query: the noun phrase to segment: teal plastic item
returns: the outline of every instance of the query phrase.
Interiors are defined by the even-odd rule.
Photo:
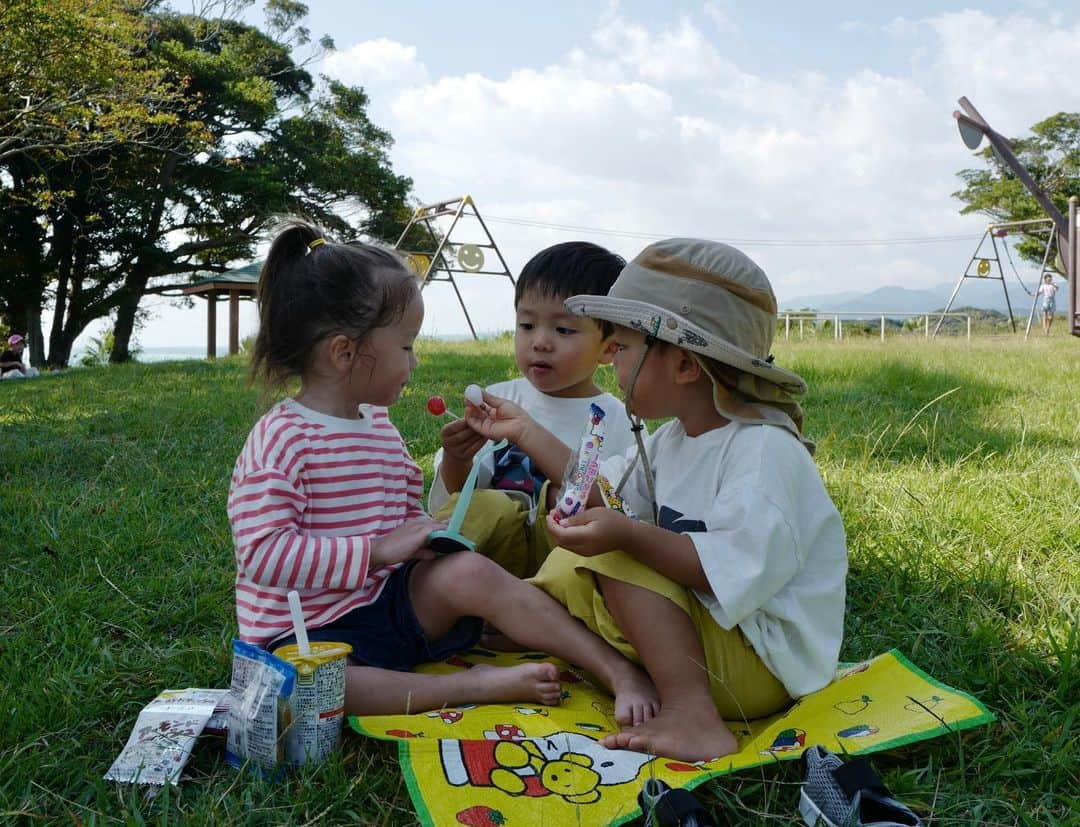
[[[487,457],[507,446],[509,442],[504,439],[496,443],[489,444],[477,452],[473,459],[472,469],[466,479],[446,529],[433,532],[427,537],[427,545],[438,554],[444,554],[467,550],[475,552],[476,544],[462,535],[460,530],[469,507],[476,484],[481,462]]]

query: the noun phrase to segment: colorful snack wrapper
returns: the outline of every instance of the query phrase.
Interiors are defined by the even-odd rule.
[[[569,517],[579,512],[587,501],[590,490],[598,475],[605,427],[604,421],[605,413],[597,404],[591,404],[587,426],[582,436],[576,460],[572,459],[564,476],[561,493],[554,509],[557,517]]]
[[[228,690],[188,688],[181,690],[164,690],[141,711],[126,745],[104,776],[105,780],[154,785],[177,784],[197,739]]]

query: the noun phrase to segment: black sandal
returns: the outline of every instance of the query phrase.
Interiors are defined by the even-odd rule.
[[[719,827],[710,814],[687,789],[673,789],[664,782],[656,779],[648,779],[637,797],[644,817],[643,827]]]

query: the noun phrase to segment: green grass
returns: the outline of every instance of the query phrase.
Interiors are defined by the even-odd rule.
[[[201,741],[189,766],[192,779],[155,797],[99,780],[124,743],[139,711],[161,688],[227,685],[233,632],[233,557],[224,506],[233,461],[267,398],[246,387],[243,362],[226,360],[70,371],[67,375],[0,386],[0,823],[413,823],[415,818],[390,747],[351,736],[333,761],[275,787],[227,768],[219,744]],[[1078,731],[1080,689],[1080,441],[1080,340],[1057,336],[1046,341],[780,343],[777,360],[808,378],[807,430],[818,442],[818,465],[848,527],[851,567],[844,659],[855,660],[896,646],[932,676],[974,694],[999,716],[995,725],[874,756],[891,788],[937,825],[1077,823],[1080,801]],[[439,425],[423,408],[431,392],[456,400],[467,382],[492,382],[514,375],[511,347],[506,339],[476,344],[421,343],[421,366],[393,415],[416,457],[429,472]],[[796,765],[786,764],[724,777],[702,789],[734,824],[792,824],[799,778]]]

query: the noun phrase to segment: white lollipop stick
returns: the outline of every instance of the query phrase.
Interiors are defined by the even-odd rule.
[[[294,632],[297,642],[298,651],[301,656],[305,657],[310,656],[311,651],[305,625],[298,591],[292,589],[288,594],[288,600]]]

